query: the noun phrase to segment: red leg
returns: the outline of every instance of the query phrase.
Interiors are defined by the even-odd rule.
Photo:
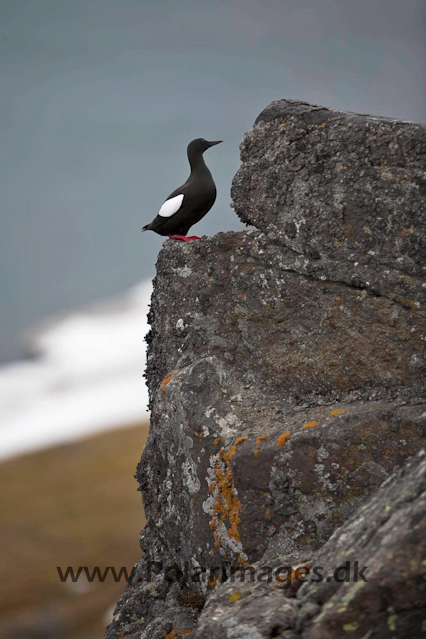
[[[177,239],[188,242],[187,241],[199,240],[201,239],[197,236],[192,236],[188,237],[181,235],[168,235],[169,238],[173,239]]]

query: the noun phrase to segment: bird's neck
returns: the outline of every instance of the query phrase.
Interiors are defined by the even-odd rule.
[[[191,171],[191,175],[197,174],[206,175],[211,175],[209,170],[204,161],[203,155],[199,153],[188,153],[188,160],[190,165]]]

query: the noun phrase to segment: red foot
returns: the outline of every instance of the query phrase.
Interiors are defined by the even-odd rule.
[[[196,236],[191,236],[187,237],[182,235],[168,235],[169,238],[174,239],[178,239],[184,241],[189,241],[200,240],[200,237]]]

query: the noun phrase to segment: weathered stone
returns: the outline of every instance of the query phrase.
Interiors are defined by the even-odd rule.
[[[339,639],[347,634],[355,639],[360,639],[365,636],[391,638],[422,637],[425,631],[426,609],[426,457],[425,452],[385,483],[379,491],[348,521],[338,530],[317,555],[314,563],[324,567],[323,576],[333,581],[334,593],[326,582],[304,584],[299,591],[298,596],[302,612],[305,606],[313,602],[321,605],[320,614],[312,620],[302,620],[301,627],[303,639]],[[336,566],[351,562],[351,582],[335,583],[333,576]],[[355,561],[362,567],[367,567],[364,578],[354,582],[353,575]]]
[[[237,569],[267,562],[310,560],[381,484],[426,444],[424,284],[418,242],[421,220],[418,210],[422,189],[415,187],[424,157],[422,126],[335,112],[286,101],[271,105],[242,144],[243,165],[234,181],[233,196],[239,215],[262,230],[222,234],[194,243],[165,242],[159,256],[151,310],[147,375],[152,413],[150,435],[137,471],[148,523],[141,536],[142,560],[138,562],[106,636],[115,639],[121,631],[126,638],[178,637],[192,631],[207,599],[196,637],[289,637],[314,629],[324,598],[336,595],[325,582],[319,598],[300,599],[295,586],[285,593],[267,583],[241,584],[240,595],[228,602],[238,584],[218,585]],[[355,214],[342,219],[357,188],[360,192],[359,225]],[[292,172],[289,153],[295,148],[304,167]],[[378,157],[394,161],[386,180]],[[310,196],[302,201],[300,184],[306,183]],[[381,215],[389,222],[384,230],[375,223]],[[329,204],[340,183],[342,198]],[[326,167],[315,172],[313,157]]]
[[[340,112],[291,100],[280,100],[267,107],[256,120],[256,126],[244,136],[241,146],[242,166],[233,180],[232,195],[234,208],[242,220],[275,237],[283,244],[301,254],[372,266],[374,270],[394,269],[402,274],[422,276],[425,268],[426,126],[387,118]]]
[[[299,605],[298,600],[287,598],[283,595],[285,583],[277,581],[275,575],[280,569],[288,566],[289,557],[278,557],[268,567],[272,572],[272,580],[267,582],[268,574],[264,567],[254,563],[252,577],[246,568],[246,573],[237,573],[211,595],[198,624],[194,635],[195,639],[202,639],[208,637],[212,639],[259,639],[282,636],[284,632],[295,628]]]
[[[215,590],[200,616],[195,633],[196,639],[221,639],[225,637],[249,637],[265,639],[276,636],[307,639],[340,639],[346,636],[355,638],[376,637],[383,639],[420,638],[424,635],[426,614],[426,563],[425,546],[426,524],[426,456],[423,452],[407,466],[389,479],[330,539],[319,552],[312,555],[313,568],[309,576],[301,577],[305,582],[298,592],[297,599],[285,598],[286,584],[278,582],[274,572],[270,583],[259,582],[258,577],[266,566],[291,566],[292,557],[277,557],[274,563],[262,561],[254,565],[255,579],[249,582],[247,574],[243,583],[229,580]]]

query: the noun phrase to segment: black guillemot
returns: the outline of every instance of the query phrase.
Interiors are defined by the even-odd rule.
[[[210,171],[204,162],[203,153],[211,147],[222,142],[220,141],[209,141],[199,138],[190,142],[187,148],[187,153],[191,171],[189,178],[185,183],[170,194],[163,204],[158,214],[151,223],[144,226],[141,231],[151,230],[160,235],[185,241],[200,240],[198,236],[187,237],[187,233],[192,226],[203,218],[212,207],[216,198],[216,187]]]

